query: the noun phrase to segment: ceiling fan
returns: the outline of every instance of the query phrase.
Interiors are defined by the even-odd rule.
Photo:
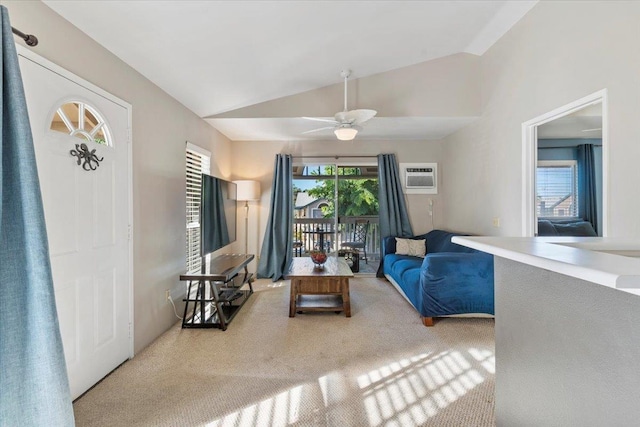
[[[329,119],[309,117],[303,117],[303,119],[329,123],[333,125],[303,132],[303,134],[311,133],[329,129],[333,129],[336,136],[339,140],[348,141],[353,140],[357,134],[362,129],[361,125],[365,122],[373,118],[378,112],[370,109],[365,109],[347,110],[347,80],[351,73],[351,70],[345,70],[340,73],[344,80],[344,111],[336,113],[333,120]]]

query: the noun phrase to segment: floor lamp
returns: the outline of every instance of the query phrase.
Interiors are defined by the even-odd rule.
[[[255,201],[260,199],[260,182],[251,180],[239,180],[237,181],[233,181],[237,186],[237,201],[245,201],[244,209],[245,207],[245,254],[248,254],[248,226],[249,208],[248,201]]]

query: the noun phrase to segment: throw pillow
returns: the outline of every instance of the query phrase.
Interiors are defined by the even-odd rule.
[[[418,240],[414,239],[410,239],[396,238],[396,254],[401,255],[406,255],[420,257],[424,257],[426,253],[426,248],[425,239]]]

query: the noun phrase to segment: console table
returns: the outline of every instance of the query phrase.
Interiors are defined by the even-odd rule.
[[[253,292],[253,275],[247,271],[247,265],[254,259],[254,255],[246,254],[225,254],[215,258],[205,265],[202,273],[193,273],[181,275],[180,280],[189,282],[187,293],[184,299],[185,305],[182,328],[219,328],[226,331],[228,325]],[[248,289],[242,289],[244,285],[248,285]],[[244,268],[244,274],[239,274]]]

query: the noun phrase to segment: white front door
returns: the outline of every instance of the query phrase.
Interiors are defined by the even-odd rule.
[[[49,68],[58,68],[49,64],[45,66],[20,54],[20,64],[34,141],[47,230],[57,308],[72,397],[76,398],[130,357],[130,328],[129,201],[129,156],[128,137],[129,113],[127,108],[85,87],[71,74],[65,73],[65,77]],[[84,152],[82,144],[95,155],[92,161],[72,155],[71,151]]]

